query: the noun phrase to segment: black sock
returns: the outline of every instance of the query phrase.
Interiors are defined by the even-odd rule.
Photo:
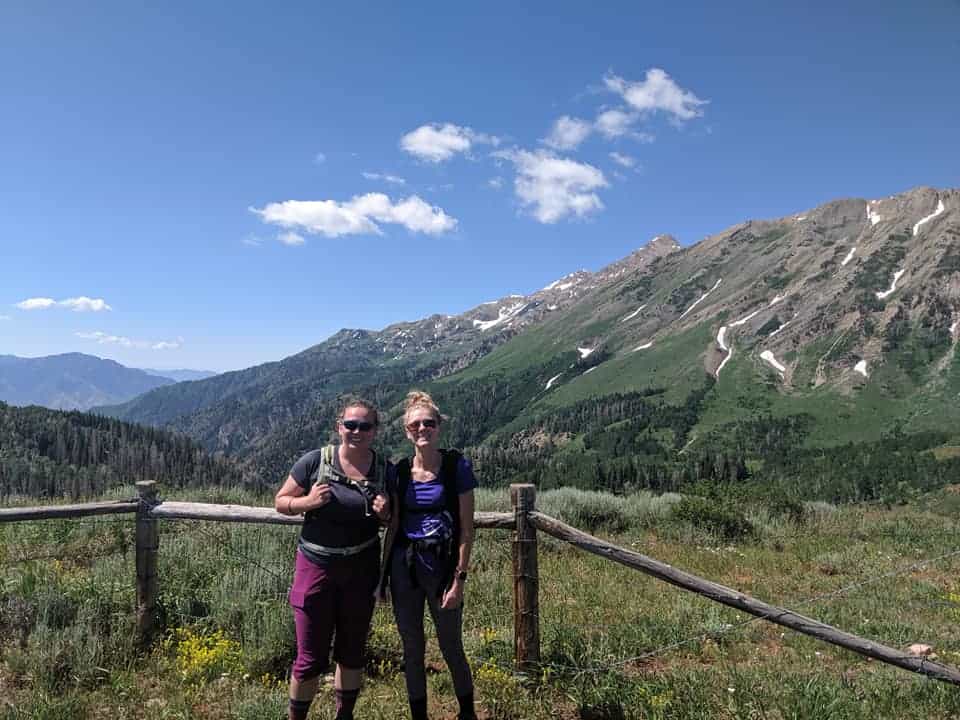
[[[475,720],[476,716],[474,708],[474,693],[470,691],[470,693],[457,697],[460,709],[458,716],[459,720]]]
[[[351,690],[335,689],[337,714],[334,720],[353,720],[353,711],[357,701],[360,690],[359,688]]]
[[[288,720],[306,720],[312,700],[296,700],[291,698],[289,701],[288,712]]]
[[[428,720],[427,709],[427,697],[416,699],[408,698],[411,711],[411,716],[412,720]]]

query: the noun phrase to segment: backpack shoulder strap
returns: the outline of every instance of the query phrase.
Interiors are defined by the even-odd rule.
[[[412,472],[410,460],[405,457],[396,464],[397,494],[397,501],[401,513],[405,507],[404,502],[408,487],[412,479]]]
[[[330,476],[333,471],[333,454],[335,451],[335,445],[329,444],[322,447],[320,453],[320,461],[313,476],[313,482],[318,482]]]
[[[446,506],[453,516],[454,520],[458,522],[459,516],[459,495],[457,485],[457,477],[460,460],[463,458],[462,453],[455,449],[441,450],[442,456],[441,473],[443,480]]]

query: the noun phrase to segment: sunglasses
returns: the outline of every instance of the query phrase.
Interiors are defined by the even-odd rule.
[[[351,431],[370,432],[375,426],[375,424],[367,421],[360,421],[350,419],[346,420],[341,420],[341,424],[346,430]]]
[[[415,420],[406,425],[406,428],[411,431],[415,431],[422,427],[426,429],[433,429],[437,427],[437,422],[435,419],[427,418],[428,419]]]

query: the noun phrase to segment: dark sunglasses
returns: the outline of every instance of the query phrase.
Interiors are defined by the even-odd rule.
[[[351,420],[341,420],[341,424],[346,430],[351,431],[370,432],[375,426],[375,424],[367,421],[360,421],[349,419]]]
[[[415,420],[406,425],[407,429],[411,431],[417,431],[420,427],[432,429],[437,427],[437,422],[435,419],[427,418],[429,419]]]

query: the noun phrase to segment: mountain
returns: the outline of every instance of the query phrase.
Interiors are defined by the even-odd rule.
[[[38,405],[55,409],[88,409],[96,405],[123,402],[152,389],[174,383],[171,379],[158,377],[143,371],[126,367],[114,361],[78,353],[69,353],[35,358],[24,358],[8,355],[0,356],[0,401],[19,406]]]
[[[143,371],[151,375],[166,378],[178,382],[190,381],[206,379],[214,376],[219,373],[211,371],[184,369],[161,370],[155,369],[143,368]]]
[[[360,390],[388,409],[385,443],[396,450],[405,444],[396,422],[397,403],[411,385],[427,386],[453,418],[446,428],[449,444],[470,447],[489,479],[525,478],[548,484],[588,477],[594,485],[614,487],[627,483],[664,487],[713,477],[778,478],[801,472],[793,463],[802,458],[810,467],[830,456],[825,478],[848,464],[822,449],[858,444],[846,457],[870,452],[870,443],[914,438],[908,454],[937,452],[960,428],[960,364],[956,352],[960,306],[960,191],[921,188],[878,200],[842,199],[784,218],[745,221],[684,249],[666,235],[595,274],[580,270],[532,294],[504,298],[453,317],[437,315],[377,331],[343,330],[324,342],[286,360],[190,384],[158,389],[108,412],[127,419],[166,425],[188,433],[210,449],[238,455],[252,472],[280,475],[298,451],[313,446],[327,433],[337,394]],[[861,493],[862,471],[842,470],[852,478],[842,492]]]
[[[56,411],[34,406],[19,408],[0,403],[0,499],[15,496],[76,498],[100,494],[142,480],[155,480],[165,488],[236,484],[237,469],[228,458],[213,458],[187,438],[156,429],[128,424],[112,419],[85,413]]]

